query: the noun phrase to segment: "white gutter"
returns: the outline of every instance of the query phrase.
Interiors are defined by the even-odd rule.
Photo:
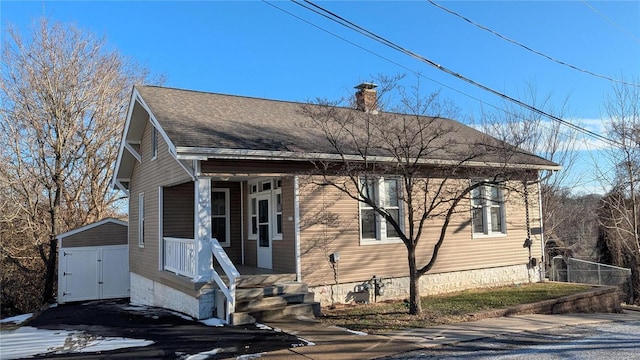
[[[210,159],[241,160],[263,160],[268,161],[279,160],[308,161],[312,160],[355,161],[363,161],[362,157],[358,155],[345,155],[321,153],[312,153],[281,151],[211,148],[189,147],[176,147],[177,155],[177,159],[192,160],[199,160],[204,161]],[[424,165],[436,165],[455,166],[462,165],[465,167],[487,167],[491,168],[502,167],[510,169],[547,170],[557,171],[563,168],[558,165],[520,164],[480,161],[469,161],[461,163],[456,160],[430,159],[419,159],[416,163]],[[397,161],[394,157],[386,156],[369,156],[368,161],[387,162],[393,162]]]

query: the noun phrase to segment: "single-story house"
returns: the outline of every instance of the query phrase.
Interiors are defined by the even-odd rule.
[[[341,157],[317,128],[304,125],[309,115],[300,103],[150,86],[138,86],[133,89],[112,183],[129,196],[129,247],[132,302],[170,308],[198,318],[223,317],[236,324],[271,315],[265,308],[286,306],[292,313],[308,304],[315,314],[319,304],[406,298],[409,291],[408,282],[407,248],[393,231],[385,230],[385,221],[360,202],[331,186],[322,186],[317,161],[340,163]],[[490,190],[493,201],[462,201],[449,226],[436,263],[421,282],[422,295],[478,287],[544,280],[540,266],[543,255],[541,212],[537,184],[529,185],[527,200],[506,194],[520,182],[515,181],[513,186]],[[559,170],[558,165],[522,150],[504,162],[489,158],[457,164],[482,173],[495,168],[509,168],[535,179],[541,170]],[[374,86],[360,86],[356,108],[336,108],[345,117],[363,112],[400,119],[403,115],[374,110],[376,95]],[[462,141],[495,138],[450,119],[419,117],[454,128],[453,136]],[[416,255],[419,263],[428,258],[439,235],[440,224],[427,226]],[[433,152],[424,164],[425,174],[437,174],[454,162],[443,146],[444,151]],[[380,177],[379,189],[400,189],[403,184],[396,179]],[[386,196],[397,215],[408,220],[399,197]],[[278,295],[277,305],[256,304],[256,297]],[[531,238],[530,246],[523,246],[523,240]]]

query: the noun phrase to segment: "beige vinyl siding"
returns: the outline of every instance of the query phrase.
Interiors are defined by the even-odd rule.
[[[194,182],[188,182],[186,183],[163,188],[163,237],[170,237],[190,239],[194,239],[194,213],[195,209],[194,204]]]
[[[340,282],[354,282],[368,280],[374,275],[386,277],[408,276],[407,250],[404,244],[385,244],[361,245],[359,231],[359,211],[358,202],[350,198],[336,189],[328,186],[323,187],[307,184],[301,187],[301,214],[302,228],[301,243],[303,280],[310,285],[321,285],[333,283],[335,274],[327,258],[332,252],[338,251],[340,255],[338,274]],[[525,216],[522,197],[520,194],[505,195],[505,205],[507,234],[503,236],[473,238],[470,222],[471,215],[468,201],[461,203],[448,228],[445,241],[440,250],[436,264],[430,273],[468,270],[528,263],[528,249],[522,246],[526,236]],[[423,266],[428,262],[434,245],[440,233],[442,221],[438,219],[426,224],[417,251],[418,266]],[[539,227],[539,215],[537,198],[534,189],[530,186],[530,214],[532,227]],[[532,255],[540,260],[540,238],[533,238]]]
[[[159,187],[163,185],[167,186],[192,181],[187,173],[169,153],[167,144],[161,136],[158,137],[158,157],[152,160],[151,139],[152,125],[147,121],[143,134],[140,147],[141,162],[135,164],[131,178],[129,193],[129,235],[130,271],[152,280],[160,281],[159,269],[158,214]],[[145,216],[144,227],[144,247],[138,247],[138,197],[139,193],[144,193]]]
[[[122,225],[110,222],[109,222],[63,238],[62,240],[61,247],[65,248],[76,247],[99,246],[116,245],[126,245],[128,240],[127,237],[127,226]]]

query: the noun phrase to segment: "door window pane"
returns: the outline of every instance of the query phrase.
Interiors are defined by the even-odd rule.
[[[269,228],[268,224],[261,224],[259,227],[259,246],[262,247],[269,247]]]
[[[258,213],[259,223],[266,223],[269,221],[269,217],[268,200],[260,200],[258,203]]]

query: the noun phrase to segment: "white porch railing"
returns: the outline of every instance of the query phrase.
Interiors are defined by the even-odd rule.
[[[220,266],[223,270],[228,279],[228,284],[225,283],[215,269],[213,269],[213,279],[216,283],[227,299],[225,309],[225,319],[227,323],[230,323],[230,314],[235,312],[236,284],[236,280],[240,275],[240,274],[216,238],[211,238],[211,246],[212,252]]]
[[[187,239],[164,237],[164,269],[193,279],[196,277],[196,243],[194,239]],[[225,283],[216,270],[212,267],[212,278],[216,283],[226,298],[225,311],[225,319],[229,324],[230,320],[230,314],[235,311],[235,304],[236,280],[240,275],[238,271],[216,238],[211,238],[211,251],[216,260],[224,272],[228,279],[228,284]]]
[[[164,237],[164,269],[178,274],[192,278],[196,275],[196,264],[195,239],[190,239],[176,238]]]

